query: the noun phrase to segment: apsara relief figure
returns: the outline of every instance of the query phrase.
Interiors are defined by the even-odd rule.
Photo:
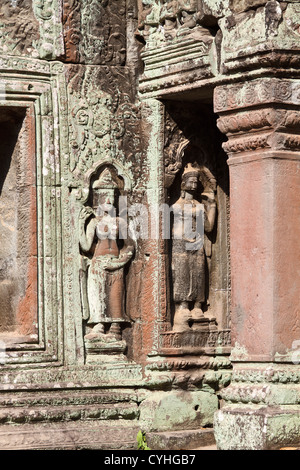
[[[198,319],[204,317],[203,310],[203,305],[205,302],[206,282],[207,282],[204,238],[204,234],[212,231],[214,227],[216,216],[216,204],[214,192],[213,190],[203,192],[201,195],[201,203],[196,199],[196,195],[199,182],[200,168],[189,164],[185,168],[182,177],[180,198],[175,203],[172,207],[174,215],[172,250],[173,299],[175,304],[175,310],[173,326],[173,331],[184,331],[189,329],[189,321]]]
[[[124,300],[125,293],[124,280],[124,268],[131,259],[135,250],[133,241],[125,236],[125,221],[117,215],[116,194],[120,184],[109,168],[105,168],[98,179],[93,182],[92,189],[93,207],[86,206],[82,208],[79,218],[79,239],[82,252],[88,260],[87,264],[85,288],[86,300],[88,312],[87,325],[91,330],[85,335],[86,340],[114,341],[121,339],[121,323],[125,321]]]

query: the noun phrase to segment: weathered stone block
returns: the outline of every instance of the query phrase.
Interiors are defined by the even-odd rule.
[[[52,450],[82,450],[86,449],[91,450],[137,450],[137,446],[136,437],[139,430],[138,422],[125,423],[123,420],[121,427],[119,420],[111,421],[109,425],[107,422],[100,423],[97,421],[91,420],[83,423],[73,422],[68,423],[62,422],[47,424],[42,424],[6,425],[2,426],[0,432],[0,449],[13,450],[29,450],[27,449],[41,450],[45,449]]]
[[[296,408],[290,407],[285,407],[280,410],[270,408],[255,406],[244,408],[231,406],[225,410],[221,410],[216,413],[214,425],[215,435],[218,449],[223,450],[275,450],[285,446],[299,446],[300,420],[300,412]]]
[[[201,447],[211,446],[215,444],[214,434],[213,429],[199,429],[195,430],[191,430],[155,433],[156,432],[147,433],[147,443],[151,450],[176,450],[195,449]]]
[[[171,391],[169,392],[155,392],[142,402],[140,406],[140,417],[141,427],[147,431],[157,431],[185,429],[195,429],[199,427],[211,426],[213,422],[213,416],[218,407],[218,400],[216,396],[207,392],[199,391],[195,392],[181,391]]]
[[[9,0],[2,0],[0,7],[0,53],[21,56],[36,56],[37,52],[33,44],[39,40],[39,25],[37,19],[34,14],[33,1],[29,0],[21,0],[17,1]]]
[[[239,13],[250,9],[253,9],[266,4],[268,0],[229,0],[229,7],[231,11],[235,13]]]
[[[65,52],[65,59],[67,62],[93,64],[97,64],[124,65],[126,53],[126,0],[100,2],[97,0],[93,0],[87,3],[86,2],[63,0],[63,29]]]

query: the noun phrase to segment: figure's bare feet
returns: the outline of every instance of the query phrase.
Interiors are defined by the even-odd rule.
[[[188,308],[184,308],[181,306],[176,309],[174,317],[173,331],[180,332],[187,331],[189,328],[189,324],[188,322],[192,319],[191,312]]]
[[[85,334],[85,339],[90,341],[97,340],[103,340],[103,339],[106,335],[103,333],[98,333],[91,331],[91,332],[86,335]]]
[[[192,319],[196,320],[202,318],[204,318],[204,315],[202,309],[198,307],[197,307],[193,309],[191,313],[192,313]]]

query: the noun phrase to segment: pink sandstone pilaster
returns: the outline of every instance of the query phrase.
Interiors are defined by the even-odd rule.
[[[295,354],[300,338],[300,278],[299,274],[300,256],[300,138],[299,134],[300,114],[300,82],[296,80],[283,80],[275,78],[261,78],[252,81],[219,87],[215,90],[215,112],[219,115],[218,126],[228,139],[223,146],[229,157],[230,179],[232,306],[232,347],[233,377],[231,385],[224,391],[225,406],[216,416],[216,438],[220,448],[276,448],[283,444],[273,431],[275,410],[286,416],[286,406],[293,415],[294,429],[300,429],[300,412],[297,397],[299,390],[296,379],[300,373]],[[285,438],[289,445],[295,438],[295,434],[287,432]],[[230,431],[238,434],[242,440],[230,436]],[[241,416],[239,429],[234,429],[239,421],[236,416]],[[235,427],[229,425],[234,415]],[[227,426],[229,434],[227,438],[224,432]]]

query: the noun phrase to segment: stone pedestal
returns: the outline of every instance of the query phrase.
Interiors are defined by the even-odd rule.
[[[261,78],[244,83],[217,88],[215,92],[215,110],[220,116],[218,126],[229,140],[223,145],[229,156],[228,162],[230,166],[232,310],[232,359],[234,370],[232,384],[224,391],[225,407],[215,416],[217,443],[221,449],[260,448],[277,448],[283,445],[294,444],[299,437],[300,428],[299,391],[299,361],[294,360],[300,337],[299,265],[300,213],[300,142],[298,131],[300,120],[300,81],[271,78]]]
[[[122,339],[122,334],[121,325],[123,326],[129,323],[123,319],[116,319],[108,318],[103,325],[103,333],[93,333],[92,329],[85,337],[86,364],[102,364],[107,362],[110,363],[127,362],[126,352],[127,348],[126,341]],[[104,333],[104,324],[107,324],[109,329],[108,333]]]
[[[113,341],[109,342],[97,341],[88,341],[88,339],[85,343],[86,353],[87,354],[86,359],[86,364],[102,364],[108,362],[122,362],[127,361],[126,354],[125,356],[126,348],[126,341]]]

